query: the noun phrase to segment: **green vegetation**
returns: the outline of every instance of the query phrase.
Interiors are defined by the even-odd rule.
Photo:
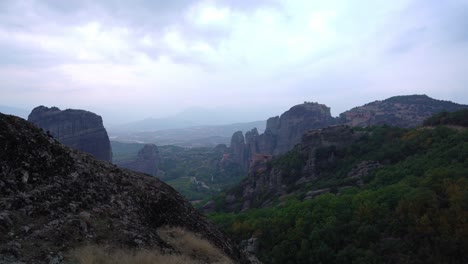
[[[233,185],[239,182],[246,174],[241,167],[235,164],[231,164],[224,168],[220,167],[219,162],[222,156],[222,153],[213,148],[184,148],[176,146],[160,146],[159,149],[161,157],[160,168],[165,174],[158,176],[185,196],[189,200],[203,200],[217,193],[222,189]],[[191,181],[190,179],[196,179],[198,184]],[[202,185],[210,187],[206,188]]]
[[[189,200],[201,200],[210,197],[223,189],[238,183],[246,174],[238,164],[228,164],[225,168],[218,165],[223,153],[215,148],[202,147],[196,148],[185,148],[172,145],[167,146],[158,146],[159,153],[161,160],[159,168],[162,172],[158,177],[173,187],[182,194]],[[114,163],[136,159],[138,151],[145,145],[136,143],[123,143],[112,141],[113,159]],[[199,184],[195,184],[190,179],[194,177]],[[202,183],[203,183],[210,188],[205,188]]]
[[[466,110],[462,110],[455,112],[443,112],[432,117],[428,119],[424,122],[424,125],[428,126],[445,125],[447,124],[459,126],[468,127],[468,109],[464,109]]]
[[[326,165],[318,181],[308,186],[308,190],[328,187],[337,189],[347,184],[346,174],[358,163],[367,160],[377,161],[385,165],[363,179],[365,186],[348,188],[334,193],[323,194],[311,200],[301,200],[299,194],[270,208],[256,209],[237,214],[217,213],[210,215],[211,219],[238,241],[255,236],[260,240],[260,259],[266,263],[468,263],[468,178],[468,131],[441,126],[432,128],[403,129],[383,126],[356,130],[365,134],[360,140],[342,151],[340,161]],[[294,158],[295,154],[288,154],[284,161],[271,162],[273,167],[278,166],[283,170],[297,170],[297,164]],[[441,124],[460,125],[457,120],[467,120],[466,111],[462,114],[454,113],[455,119],[435,117]],[[325,158],[332,149],[320,150]]]

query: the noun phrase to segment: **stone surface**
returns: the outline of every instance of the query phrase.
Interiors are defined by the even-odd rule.
[[[162,226],[178,226],[199,234],[210,241],[235,261],[241,263],[249,263],[247,257],[236,245],[195,209],[175,190],[155,177],[120,168],[110,163],[97,160],[89,155],[71,149],[46,136],[39,128],[19,118],[0,114],[0,205],[1,211],[0,260],[9,263],[48,263],[62,260],[60,256],[69,250],[89,243],[103,245],[107,248],[142,248],[169,251],[174,250],[160,238],[157,229]],[[29,178],[26,182],[22,180],[25,171],[29,173]]]
[[[103,125],[102,117],[89,111],[69,109],[61,111],[57,106],[49,108],[44,106],[38,106],[31,111],[28,120],[44,130],[44,132],[49,131],[52,136],[63,144],[75,149],[85,152],[92,155],[99,160],[112,161],[112,154],[111,147],[107,132]]]
[[[156,145],[152,144],[147,144],[137,153],[137,159],[133,161],[123,162],[117,163],[117,165],[126,168],[130,169],[134,171],[145,173],[153,176],[157,176],[159,171],[160,157],[158,149]]]

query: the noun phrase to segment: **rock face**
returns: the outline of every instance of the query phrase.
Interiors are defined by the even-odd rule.
[[[242,165],[242,167],[246,169],[246,165],[245,165],[248,160],[247,151],[245,143],[244,135],[243,135],[242,131],[238,131],[233,134],[233,135],[231,139],[230,149],[232,161],[238,164]]]
[[[462,105],[447,101],[438,100],[431,98],[426,95],[410,95],[408,96],[395,96],[382,101],[376,101],[350,110],[340,114],[340,122],[352,126],[360,126],[362,127],[376,125],[387,125],[403,127],[412,127],[420,125],[427,118],[437,113],[444,111],[451,112],[463,109],[468,107],[467,105]]]
[[[49,108],[44,106],[40,106],[33,109],[28,118],[29,121],[46,131],[50,131],[51,135],[62,143],[70,147],[90,154],[99,160],[112,161],[112,154],[111,147],[107,132],[103,125],[102,118],[94,113],[82,110],[67,109],[62,111],[56,107]]]
[[[116,165],[126,168],[139,172],[145,173],[153,176],[157,176],[159,170],[158,166],[160,163],[160,157],[158,149],[156,145],[152,144],[147,144],[137,153],[137,159],[133,161],[120,163]]]
[[[300,151],[307,161],[302,171],[303,176],[298,182],[303,182],[313,180],[319,177],[321,169],[331,166],[340,158],[340,149],[349,145],[362,135],[362,134],[354,132],[352,128],[348,126],[340,125],[310,131],[304,134],[300,146]]]
[[[264,134],[259,135],[256,127],[245,134],[245,140],[241,131],[234,133],[232,137],[229,153],[233,161],[241,164],[243,168],[249,168],[252,158],[255,154],[270,155],[277,155],[282,154],[292,149],[296,144],[300,142],[302,135],[309,130],[328,126],[334,124],[335,120],[331,115],[330,108],[324,105],[316,103],[305,102],[304,104],[296,105],[281,115],[280,117],[276,116],[268,119]]]
[[[228,211],[245,210],[255,207],[261,207],[266,206],[276,197],[288,194],[289,190],[291,186],[297,186],[321,177],[321,171],[332,165],[333,167],[340,158],[341,149],[351,144],[362,135],[354,131],[350,126],[331,126],[326,128],[311,130],[303,135],[301,143],[296,146],[292,151],[287,153],[291,160],[298,160],[298,167],[290,170],[284,170],[277,166],[270,166],[275,163],[276,158],[270,155],[260,154],[255,154],[252,159],[248,177],[241,182],[238,188],[228,194],[226,201],[226,207]]]
[[[187,202],[180,194],[157,178],[119,168],[111,163],[98,161],[89,155],[71,149],[48,137],[39,128],[19,118],[0,114],[0,260],[9,258],[10,262],[37,263],[50,263],[61,258],[69,250],[88,243],[101,245],[106,247],[158,249],[164,251],[175,250],[163,241],[157,232],[157,228],[166,225],[177,226],[202,235],[235,261],[241,263],[249,262],[236,245]]]
[[[306,132],[313,129],[326,127],[335,123],[335,121],[330,112],[330,108],[322,104],[305,102],[307,103],[294,106],[279,117],[270,118],[267,122],[265,133],[259,136],[259,153],[266,153],[275,155],[282,154],[290,150],[301,141],[302,135]]]

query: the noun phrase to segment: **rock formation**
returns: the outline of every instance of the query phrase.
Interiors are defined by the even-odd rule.
[[[437,113],[444,111],[451,112],[467,108],[468,106],[454,103],[449,101],[436,100],[426,95],[410,95],[408,96],[395,96],[382,101],[377,101],[354,108],[341,114],[339,122],[352,126],[359,126],[386,125],[404,127],[412,127],[420,125],[427,118]]]
[[[176,191],[155,177],[119,168],[111,163],[99,161],[81,152],[73,150],[48,137],[39,128],[19,118],[0,114],[0,262],[13,263],[53,263],[71,249],[90,243],[112,248],[145,249],[156,249],[166,252],[175,250],[161,239],[157,229],[162,226],[178,226],[190,231],[198,233],[217,247],[236,262],[243,263],[249,262],[236,245],[195,209]]]
[[[325,105],[316,103],[304,102],[306,103],[294,106],[279,117],[270,118],[267,122],[265,133],[259,136],[259,152],[276,155],[284,153],[292,149],[295,145],[299,143],[303,134],[308,131],[313,129],[326,127],[335,123],[335,121],[330,112],[330,108]]]
[[[244,135],[243,135],[242,131],[238,131],[233,134],[233,135],[231,139],[230,149],[232,161],[236,163],[241,165],[245,169],[247,168],[246,164],[248,160],[247,151],[245,143]]]
[[[321,169],[331,166],[339,159],[339,149],[347,146],[354,142],[362,134],[354,132],[352,128],[348,126],[340,125],[310,131],[304,134],[300,146],[300,151],[307,161],[302,172],[303,177],[297,182],[301,183],[307,181],[313,180],[319,177]]]
[[[292,168],[292,170],[283,170],[277,167],[271,167],[270,161],[275,162],[274,156],[263,154],[257,154],[253,155],[249,171],[248,177],[241,182],[239,187],[228,193],[226,201],[226,207],[227,211],[246,210],[255,207],[261,207],[266,206],[272,201],[268,199],[287,194],[291,186],[303,184],[321,177],[321,171],[328,166],[333,166],[340,158],[340,150],[349,145],[362,135],[356,132],[351,127],[339,125],[341,126],[331,126],[326,128],[311,130],[303,135],[301,143],[296,146],[292,151],[286,154],[296,159],[300,160],[298,168]]]
[[[332,125],[344,124],[350,126],[358,126],[362,127],[374,125],[386,125],[404,127],[411,127],[419,125],[427,118],[437,113],[444,111],[452,112],[468,107],[467,105],[462,105],[447,101],[436,100],[424,95],[411,95],[407,96],[395,96],[382,101],[377,101],[358,107],[352,109],[343,113],[337,118],[333,118],[330,113],[330,108],[321,104],[307,102],[294,106],[279,117],[272,117],[268,119],[265,132],[259,136],[256,129],[246,133],[244,142],[243,137],[240,131],[235,133],[231,141],[231,148],[226,152],[232,157],[234,162],[240,164],[247,169],[254,154],[279,155],[291,150],[295,145],[299,143],[303,134],[312,129],[323,128]]]
[[[232,161],[240,165],[245,169],[249,168],[252,159],[255,154],[266,155],[278,155],[286,152],[293,148],[296,144],[300,142],[301,136],[306,132],[312,129],[325,127],[336,123],[330,113],[330,108],[324,105],[316,103],[305,102],[304,104],[296,105],[281,115],[280,117],[276,116],[268,119],[264,134],[259,135],[258,130],[255,128],[245,134],[245,140],[241,131],[235,132],[232,137],[230,147],[227,152]]]
[[[158,172],[158,167],[160,163],[160,158],[158,149],[156,145],[152,144],[147,144],[137,153],[137,159],[133,161],[118,163],[119,166],[133,170],[139,172],[145,173],[153,176],[157,176]]]
[[[90,154],[99,160],[112,161],[112,154],[110,142],[105,127],[104,129],[102,118],[94,113],[82,110],[67,109],[62,111],[56,107],[49,108],[44,106],[40,106],[33,109],[28,118],[28,120],[44,130],[50,132],[53,137],[62,143],[70,147]]]

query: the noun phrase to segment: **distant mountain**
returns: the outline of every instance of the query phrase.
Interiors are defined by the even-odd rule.
[[[124,132],[117,130],[110,129],[109,132],[110,136],[113,141],[128,142],[151,143],[159,145],[175,145],[187,147],[215,146],[219,144],[229,144],[231,135],[236,131],[247,131],[256,128],[262,132],[265,129],[266,121],[254,121],[256,122],[239,123],[223,125],[209,126],[197,126],[174,129],[170,129],[144,132]]]
[[[468,107],[468,105],[463,105],[447,101],[433,99],[426,95],[410,95],[406,96],[395,96],[382,101],[377,101],[360,106],[340,114],[340,122],[352,126],[357,126],[388,125],[402,127],[413,127],[421,124],[427,118],[433,115],[444,111],[451,112],[463,109]]]
[[[147,118],[143,120],[132,122],[125,124],[117,125],[110,127],[111,131],[120,133],[147,132],[191,127],[198,126],[217,126],[240,123],[245,123],[244,120],[257,120],[266,119],[267,115],[264,117],[260,114],[250,111],[250,109],[241,110],[227,109],[222,108],[220,109],[209,109],[194,107],[195,108],[190,108],[172,116],[161,118]]]
[[[28,110],[19,108],[2,105],[0,105],[0,113],[6,114],[13,115],[20,117],[24,119],[27,119],[29,112]]]

